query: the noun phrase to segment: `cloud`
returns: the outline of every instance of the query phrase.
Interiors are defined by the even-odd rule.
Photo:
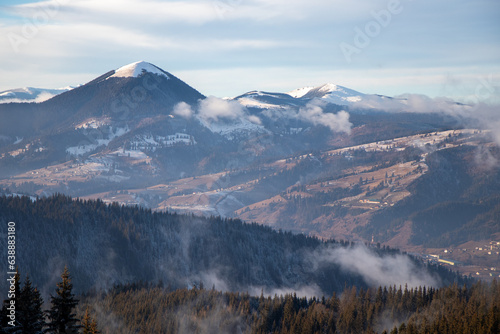
[[[250,122],[257,125],[261,125],[262,123],[261,119],[257,116],[253,115],[249,115],[247,118]]]
[[[221,278],[217,270],[213,270],[204,272],[200,272],[199,274],[192,276],[188,279],[188,286],[191,286],[193,284],[198,284],[199,282],[203,282],[203,284],[206,289],[210,289],[213,287],[219,291],[230,291],[231,289],[229,288],[230,284],[228,284],[225,280]]]
[[[330,247],[319,252],[312,253],[313,265],[315,268],[333,263],[340,265],[341,269],[362,276],[367,283],[372,286],[389,286],[394,285],[398,286],[408,284],[409,287],[428,286],[438,287],[439,283],[436,278],[432,277],[428,272],[417,267],[408,256],[399,254],[397,255],[385,255],[379,256],[362,244],[359,244],[352,248],[346,248]]]
[[[404,94],[393,97],[389,97],[376,95],[365,95],[362,100],[352,104],[352,108],[369,109],[376,109],[391,112],[402,112],[425,113],[437,112],[448,113],[458,113],[463,109],[463,105],[459,105],[454,101],[448,98],[441,97],[435,98],[431,98],[425,95],[419,94]]]
[[[198,116],[204,120],[209,121],[229,120],[233,120],[241,118],[245,115],[244,108],[242,105],[234,101],[221,99],[213,96],[210,96],[205,99],[201,100],[199,104]]]
[[[0,104],[7,103],[17,103],[32,102],[39,103],[48,100],[57,95],[58,94],[52,94],[48,92],[42,92],[37,96],[33,99],[24,99],[14,98],[4,99],[0,100]]]
[[[500,105],[491,105],[480,103],[471,108],[468,114],[471,118],[475,119],[479,122],[483,129],[486,129],[490,131],[492,139],[499,147],[500,145]]]
[[[474,156],[474,160],[477,166],[484,170],[491,170],[500,166],[500,162],[497,157],[494,156],[489,148],[483,145],[479,145],[476,151]]]
[[[326,113],[322,110],[326,103],[318,99],[314,99],[305,106],[300,108],[296,118],[312,123],[314,125],[322,125],[328,127],[333,132],[342,132],[350,134],[352,125],[349,121],[349,114],[344,111],[340,111],[336,114],[330,113]]]
[[[105,2],[97,0],[50,0],[5,7],[3,8],[10,13],[24,17],[29,17],[41,11],[50,13],[64,11],[64,20],[73,21],[76,17],[80,20],[104,20],[109,17],[114,21],[121,21],[125,24],[128,19],[135,19],[148,24],[158,22],[171,24],[184,23],[195,25],[201,25],[216,21],[229,20],[252,20],[257,21],[276,20],[292,22],[321,15],[322,19],[335,18],[339,20],[354,19],[359,19],[368,15],[370,9],[373,5],[373,1],[364,0],[355,7],[347,6],[340,0],[326,2],[322,0],[305,1],[301,0],[292,1],[276,0],[271,1],[255,0],[221,0],[205,1],[201,0],[179,1],[171,1],[149,0],[142,1],[132,0],[109,0]],[[382,6],[386,5],[383,0],[379,0]],[[364,7],[366,11],[360,10],[359,6]]]
[[[191,118],[193,114],[193,111],[190,105],[184,102],[179,102],[179,103],[175,105],[173,111],[174,115],[180,116],[187,119]]]
[[[444,97],[440,97],[432,98],[425,95],[417,94],[403,94],[393,98],[374,95],[366,95],[361,101],[353,103],[351,108],[368,109],[375,109],[390,112],[434,113],[451,116],[461,122],[464,127],[485,129],[491,131],[492,138],[500,147],[500,104],[492,104],[481,102],[467,104],[463,103],[458,103],[452,99]]]

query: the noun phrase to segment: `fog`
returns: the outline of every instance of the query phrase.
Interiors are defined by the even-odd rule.
[[[343,270],[351,273],[360,275],[369,285],[374,287],[381,286],[403,286],[407,284],[408,287],[429,286],[436,287],[440,285],[437,279],[431,276],[427,271],[417,267],[408,256],[400,254],[396,255],[386,255],[380,256],[363,244],[359,244],[351,248],[329,247],[320,251],[315,251],[310,257],[314,269],[333,263],[338,264]]]

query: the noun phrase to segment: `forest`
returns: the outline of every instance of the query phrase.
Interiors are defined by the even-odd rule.
[[[394,286],[363,289],[349,286],[339,295],[306,297],[299,296],[295,293],[253,296],[246,293],[217,291],[214,287],[206,289],[201,282],[191,288],[173,289],[169,286],[140,282],[115,286],[108,292],[91,291],[76,297],[72,290],[71,276],[66,266],[54,294],[50,298],[50,308],[43,310],[44,303],[37,288],[33,286],[28,275],[21,287],[19,272],[16,276],[15,287],[17,312],[13,318],[9,316],[10,300],[5,300],[1,312],[1,324],[0,333],[81,333],[86,334],[109,333],[271,333],[354,333],[412,334],[425,333],[498,333],[500,329],[500,286],[496,280],[489,283],[479,282],[461,286],[454,284],[443,288]]]
[[[15,283],[17,322],[14,326],[9,325],[9,300],[4,301],[2,323],[6,333],[38,333],[42,330],[52,333],[360,333],[388,332],[395,333],[455,333],[462,328],[494,333],[498,328],[498,287],[496,282],[474,284],[470,280],[441,266],[428,264],[394,249],[378,245],[361,244],[342,240],[326,240],[274,230],[268,227],[217,217],[206,218],[152,211],[144,208],[107,204],[99,200],[81,200],[62,195],[40,198],[0,196],[0,224],[5,227],[11,222],[16,222],[16,264],[18,268]],[[2,291],[9,291],[8,282],[2,282]],[[4,250],[7,246],[5,237],[0,243]],[[403,282],[413,280],[411,285]]]
[[[201,280],[208,286],[214,284],[220,290],[241,291],[262,287],[270,290],[279,288],[296,289],[306,286],[311,286],[325,294],[342,291],[346,285],[366,288],[374,284],[363,264],[367,258],[393,268],[394,273],[383,275],[375,284],[388,281],[399,285],[404,280],[414,277],[421,279],[416,283],[446,285],[454,282],[463,283],[464,278],[440,266],[426,264],[395,249],[340,240],[324,240],[299,234],[274,230],[254,223],[250,224],[238,220],[215,217],[207,218],[153,211],[139,207],[130,207],[104,203],[100,201],[75,199],[62,195],[56,195],[46,198],[32,199],[28,197],[0,196],[0,226],[6,227],[8,222],[16,222],[17,264],[21,270],[31,275],[34,284],[44,287],[54,282],[54,274],[62,271],[66,264],[73,271],[75,292],[81,293],[91,289],[106,290],[117,284],[126,284],[141,280],[154,283],[162,281],[176,288],[183,288]],[[0,240],[0,247],[6,249],[6,238]],[[6,258],[0,258],[0,264],[6,268]],[[5,289],[7,282],[0,282],[0,288]],[[405,270],[400,270],[399,263],[404,263]],[[392,276],[398,276],[394,282]]]

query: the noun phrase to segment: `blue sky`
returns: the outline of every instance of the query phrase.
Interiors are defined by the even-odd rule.
[[[304,86],[315,86],[329,82],[345,86],[362,92],[395,95],[410,93],[452,97],[466,102],[474,100],[497,101],[500,90],[500,2],[496,0],[419,0],[196,0],[192,1],[126,0],[57,0],[34,2],[6,0],[0,7],[0,90],[28,86],[54,88],[85,83],[105,72],[139,60],[148,61],[177,76],[206,95],[233,96],[255,89],[284,92]]]

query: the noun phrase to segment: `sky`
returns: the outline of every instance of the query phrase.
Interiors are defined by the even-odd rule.
[[[178,1],[138,0],[53,0],[38,2],[2,0],[0,7],[0,90],[24,87],[58,88],[83,84],[108,71],[139,60],[147,61],[175,75],[207,96],[231,97],[253,90],[285,92],[301,87],[333,83],[362,92],[394,96],[407,93],[422,94],[432,97],[446,96],[462,102],[497,102],[500,90],[500,0],[194,0]]]

